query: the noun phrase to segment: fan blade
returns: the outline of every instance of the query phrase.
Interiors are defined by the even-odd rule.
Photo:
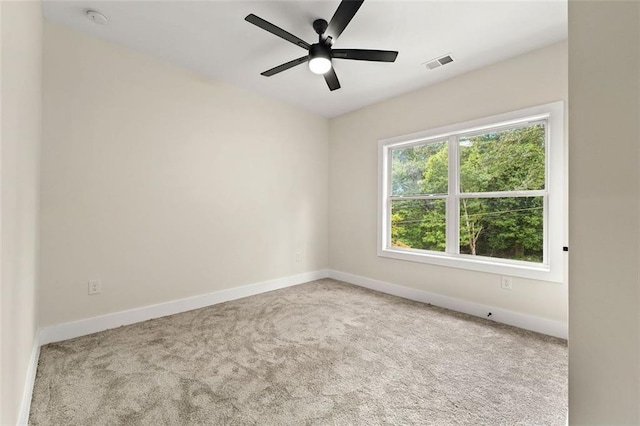
[[[261,73],[261,75],[268,77],[289,69],[300,64],[307,62],[309,57],[306,54],[305,56],[298,58],[273,68]]]
[[[257,16],[253,14],[249,14],[245,19],[246,21],[251,23],[281,38],[290,42],[307,50],[310,48],[310,44],[286,31]]]
[[[339,6],[331,19],[326,32],[328,36],[331,36],[334,42],[338,38],[352,19],[364,1],[365,0],[342,0]]]
[[[336,90],[341,87],[337,76],[334,69],[333,70],[333,66],[328,72],[324,74],[324,77],[327,84],[331,92],[332,91]]]
[[[340,59],[387,62],[394,62],[398,54],[398,51],[371,50],[363,49],[333,49],[331,51],[333,58]]]

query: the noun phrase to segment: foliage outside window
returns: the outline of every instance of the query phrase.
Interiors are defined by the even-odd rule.
[[[464,128],[464,124],[441,134],[436,130],[425,135],[381,141],[381,233],[379,254],[397,258],[435,263],[433,259],[463,260],[468,263],[449,265],[515,275],[530,276],[526,270],[549,272],[552,256],[557,266],[562,234],[553,238],[555,246],[551,247],[549,240],[550,223],[556,234],[562,231],[562,169],[553,173],[556,195],[550,192],[550,155],[562,156],[562,128],[550,133],[550,121],[563,123],[561,119],[548,112],[504,122],[484,120],[481,126]],[[551,134],[560,139],[552,141],[560,147],[549,151]],[[495,265],[510,267],[514,270],[495,269]],[[551,280],[559,281],[557,270]]]

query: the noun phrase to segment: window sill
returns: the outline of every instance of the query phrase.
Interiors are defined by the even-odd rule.
[[[408,249],[385,248],[378,250],[378,256],[402,260],[482,272],[558,283],[563,283],[562,268],[556,268],[552,269],[549,265],[539,265],[528,262],[507,260],[498,260],[486,257],[479,257],[468,255],[453,255],[451,254]]]

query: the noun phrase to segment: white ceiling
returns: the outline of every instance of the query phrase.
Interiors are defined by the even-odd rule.
[[[306,54],[304,50],[243,20],[246,15],[253,13],[311,43],[318,39],[310,23],[317,18],[330,20],[340,0],[310,1],[99,1],[88,0],[61,1],[45,0],[43,5],[45,18],[96,37],[138,50],[210,76],[281,100],[327,117],[333,117],[400,94],[566,39],[567,35],[567,0],[509,1],[391,1],[367,0],[333,47],[399,50],[398,60],[393,64],[340,60],[333,61],[342,88],[333,92],[329,91],[322,77],[311,73],[304,64],[271,77],[262,77],[260,72]],[[422,63],[444,54],[451,54],[456,62],[429,72]],[[83,15],[88,8],[99,10],[109,17],[109,23],[104,26],[96,25]]]

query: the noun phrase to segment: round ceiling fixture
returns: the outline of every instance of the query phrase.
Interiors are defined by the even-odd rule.
[[[97,11],[90,9],[89,9],[85,11],[85,13],[86,17],[96,24],[103,25],[107,24],[108,20],[108,18],[103,14]]]

